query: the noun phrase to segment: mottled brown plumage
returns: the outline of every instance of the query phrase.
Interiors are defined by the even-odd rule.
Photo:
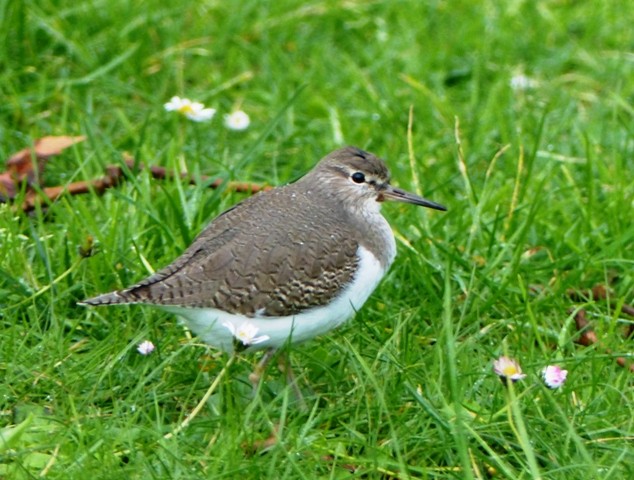
[[[317,192],[304,193],[296,183],[288,186],[247,199],[213,221],[175,262],[142,282],[120,292],[113,303],[134,302],[185,306],[199,308],[209,307],[250,316],[258,312],[265,316],[281,316],[297,314],[304,309],[325,304],[352,278],[356,265],[355,255],[361,236],[348,226],[343,218],[337,218],[320,209],[309,209]],[[263,222],[272,209],[279,209],[287,225],[280,229],[275,221]],[[311,229],[316,223],[333,233],[317,237]],[[334,227],[337,220],[343,221],[342,228]]]

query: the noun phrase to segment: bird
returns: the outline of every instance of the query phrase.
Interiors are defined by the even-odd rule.
[[[132,286],[83,300],[82,305],[148,304],[179,316],[190,330],[210,346],[225,352],[266,350],[255,382],[266,362],[277,350],[288,344],[297,344],[327,333],[349,320],[363,305],[392,265],[396,255],[396,243],[392,230],[379,209],[384,202],[393,201],[444,211],[444,206],[391,185],[389,171],[384,160],[359,148],[349,146],[334,151],[320,160],[312,170],[295,182],[259,193],[236,204],[210,222],[183,253],[170,264]]]

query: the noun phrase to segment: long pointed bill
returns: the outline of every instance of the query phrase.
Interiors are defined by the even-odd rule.
[[[395,201],[417,205],[442,211],[446,211],[448,209],[442,205],[425,199],[417,195],[386,184],[386,188],[380,192],[378,201]]]

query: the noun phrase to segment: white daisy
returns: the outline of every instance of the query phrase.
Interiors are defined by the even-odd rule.
[[[212,108],[205,108],[204,104],[197,102],[193,102],[188,99],[175,96],[170,99],[170,101],[164,104],[165,111],[174,111],[179,113],[192,121],[200,122],[209,121],[215,115],[216,110]]]
[[[147,340],[146,340],[142,342],[137,346],[137,351],[142,355],[148,355],[154,351],[155,347],[155,346],[151,341]]]
[[[537,81],[523,74],[516,74],[511,77],[510,82],[510,86],[512,90],[517,91],[525,91],[531,89],[536,88],[538,84]]]
[[[253,345],[264,342],[271,338],[267,335],[263,335],[257,336],[259,329],[253,324],[245,320],[237,329],[231,322],[226,322],[222,324],[225,327],[231,332],[231,334],[245,346]]]
[[[248,114],[240,110],[238,110],[224,116],[224,123],[227,128],[231,130],[237,131],[241,131],[245,130],[249,127],[250,123],[250,119]]]
[[[512,382],[516,382],[526,377],[522,372],[521,368],[518,362],[506,356],[503,356],[493,361],[493,369],[494,373],[498,375],[503,381],[507,380],[511,380]]]

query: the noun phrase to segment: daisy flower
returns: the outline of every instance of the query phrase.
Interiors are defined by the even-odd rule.
[[[165,111],[174,111],[195,122],[202,122],[211,120],[217,111],[212,108],[205,108],[204,104],[198,102],[194,102],[186,98],[182,98],[178,96],[173,96],[170,101],[164,104]]]
[[[226,322],[222,324],[225,327],[231,332],[231,334],[245,346],[250,346],[264,342],[270,339],[269,335],[263,335],[257,336],[259,329],[253,324],[245,320],[237,329],[234,324],[230,322]]]
[[[556,389],[562,386],[566,380],[568,372],[560,367],[555,365],[549,365],[542,370],[542,376],[545,383],[548,387],[552,389]]]
[[[137,351],[142,355],[148,355],[154,351],[155,347],[155,346],[151,341],[147,340],[146,340],[142,342],[137,346]]]
[[[247,113],[243,111],[239,110],[229,114],[225,115],[224,119],[224,123],[227,128],[231,130],[237,131],[241,131],[245,130],[249,127],[250,123],[250,119]]]
[[[537,87],[537,81],[523,74],[517,74],[512,76],[509,83],[512,90],[517,91],[525,91]]]
[[[502,381],[506,381],[511,380],[513,383],[526,377],[526,375],[522,373],[519,363],[515,360],[505,356],[501,356],[501,357],[493,361],[493,371],[500,377]]]

